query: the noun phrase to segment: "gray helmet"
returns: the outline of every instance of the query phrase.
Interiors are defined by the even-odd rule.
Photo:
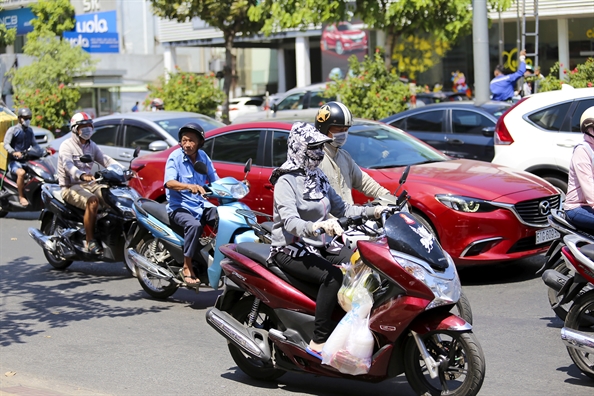
[[[20,108],[17,114],[18,118],[27,118],[31,119],[32,117],[32,113],[30,109],[28,108]]]
[[[182,142],[181,141],[183,133],[190,132],[194,132],[197,136],[201,137],[204,142],[205,136],[204,130],[198,123],[194,122],[190,122],[181,127],[178,133],[178,141]]]

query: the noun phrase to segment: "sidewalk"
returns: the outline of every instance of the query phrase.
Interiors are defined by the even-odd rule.
[[[76,386],[63,384],[55,381],[37,378],[27,373],[17,373],[12,376],[6,376],[7,370],[0,371],[0,396],[90,396],[106,396],[104,394],[86,389]]]

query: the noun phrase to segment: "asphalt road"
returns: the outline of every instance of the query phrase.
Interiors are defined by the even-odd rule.
[[[205,323],[204,312],[215,303],[218,292],[206,288],[198,294],[182,289],[167,301],[150,300],[135,279],[129,277],[122,263],[75,263],[66,271],[55,271],[45,260],[41,250],[27,234],[27,227],[38,225],[35,214],[21,214],[0,220],[0,394],[73,395],[162,395],[185,394],[232,395],[380,395],[395,394],[406,396],[414,394],[403,376],[378,384],[323,378],[305,374],[286,373],[276,384],[253,381],[238,369],[229,355],[225,341]],[[474,330],[486,355],[487,373],[480,395],[552,395],[593,396],[594,382],[581,374],[570,359],[560,339],[561,322],[549,307],[544,284],[534,274],[544,259],[539,256],[503,266],[467,269],[461,272],[463,287],[470,300],[474,316]]]

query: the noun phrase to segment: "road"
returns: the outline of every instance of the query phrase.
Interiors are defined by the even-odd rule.
[[[205,323],[204,315],[207,308],[213,305],[219,292],[207,288],[198,293],[182,289],[166,302],[149,299],[135,279],[129,277],[122,263],[75,263],[66,271],[55,271],[45,260],[41,250],[29,237],[26,231],[28,227],[37,225],[36,214],[21,214],[0,220],[0,394],[56,395],[151,395],[194,394],[225,395],[378,395],[395,394],[406,396],[414,394],[403,375],[379,384],[323,378],[305,374],[286,373],[277,383],[264,383],[252,380],[238,369],[228,353],[225,341]],[[554,395],[593,396],[594,381],[588,379],[573,365],[560,339],[561,320],[556,319],[548,304],[545,285],[534,274],[543,261],[542,255],[503,266],[467,269],[461,272],[463,287],[470,300],[474,316],[474,330],[486,355],[487,373],[480,395]]]

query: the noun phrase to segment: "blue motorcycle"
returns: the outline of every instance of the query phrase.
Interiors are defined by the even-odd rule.
[[[136,227],[130,230],[128,237],[130,241],[128,252],[131,259],[136,265],[137,278],[145,291],[154,298],[165,299],[172,295],[180,287],[198,290],[194,285],[186,285],[180,273],[183,266],[183,229],[170,223],[165,204],[144,198],[138,198],[133,205],[137,220]],[[216,290],[221,284],[221,269],[220,262],[224,257],[218,248],[224,244],[257,241],[258,237],[254,231],[253,224],[257,224],[256,212],[252,212],[248,206],[238,201],[248,194],[249,186],[246,179],[242,182],[232,177],[225,177],[205,186],[208,198],[218,200],[218,206],[209,203],[205,205],[216,206],[219,219],[217,229],[213,230],[206,226],[200,241],[200,246],[193,260],[194,270],[203,283],[208,284]],[[206,165],[199,162],[194,167],[200,173],[205,173]],[[244,168],[246,177],[251,167],[251,158]]]

